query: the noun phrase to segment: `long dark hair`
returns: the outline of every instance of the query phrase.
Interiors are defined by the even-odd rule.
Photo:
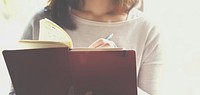
[[[63,28],[66,28],[72,30],[76,29],[76,26],[72,19],[71,15],[70,14],[70,8],[69,4],[70,0],[49,0],[48,3],[47,9],[49,10],[51,16],[53,21]]]
[[[66,28],[72,30],[76,29],[76,25],[73,20],[70,14],[70,8],[77,9],[77,10],[81,10],[81,8],[84,4],[84,0],[48,0],[48,5],[47,7],[51,14],[52,20],[60,26],[64,28]],[[138,0],[113,0],[113,1],[116,5],[115,11],[118,12],[128,12],[130,9],[131,8],[135,6]]]

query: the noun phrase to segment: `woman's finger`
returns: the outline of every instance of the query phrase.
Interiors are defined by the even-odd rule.
[[[112,41],[101,38],[102,39],[99,39],[90,45],[89,48],[113,48],[117,47],[116,44]]]
[[[105,42],[106,41],[102,38],[101,38],[97,40],[90,45],[89,48],[96,48],[104,44]]]

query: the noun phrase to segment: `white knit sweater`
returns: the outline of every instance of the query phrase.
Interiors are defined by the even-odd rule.
[[[143,13],[136,9],[132,9],[129,13],[128,17],[126,21],[116,22],[101,22],[93,21],[81,18],[72,14],[73,17],[77,26],[77,29],[72,31],[67,29],[65,29],[72,39],[74,47],[87,47],[95,41],[100,38],[104,38],[108,35],[112,33],[114,34],[111,40],[115,42],[118,47],[120,47],[128,49],[132,49],[136,50],[137,58],[136,63],[137,67],[138,79],[138,83],[139,87],[152,95],[154,95],[157,93],[158,89],[156,88],[158,84],[157,72],[157,68],[162,64],[162,60],[160,43],[160,34],[157,30],[156,32],[156,27],[148,20],[145,17]],[[22,38],[25,39],[33,39],[38,38],[38,35],[33,35],[35,34],[39,34],[33,32],[38,32],[39,20],[43,18],[49,16],[41,12],[38,14],[36,14],[30,23]]]

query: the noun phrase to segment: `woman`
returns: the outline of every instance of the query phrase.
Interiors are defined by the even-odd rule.
[[[161,64],[161,57],[159,39],[160,35],[156,30],[155,26],[150,23],[144,16],[142,12],[136,9],[135,6],[138,2],[135,0],[49,0],[48,5],[45,9],[36,14],[32,19],[24,33],[22,39],[38,40],[39,36],[39,20],[44,18],[48,18],[55,22],[63,28],[65,29],[72,39],[75,47],[89,47],[93,48],[106,47],[122,47],[128,49],[135,49],[137,52],[137,62],[138,82],[138,86],[142,89],[148,93],[152,95],[156,93],[152,81],[154,81],[153,76],[154,72],[148,71],[155,69],[154,64]],[[103,38],[112,33],[114,34],[112,41],[104,39]],[[144,76],[149,79],[151,80],[145,80]],[[151,76],[147,75],[151,72]],[[149,68],[147,70],[143,68]]]

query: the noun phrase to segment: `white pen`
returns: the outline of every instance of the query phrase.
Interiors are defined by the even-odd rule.
[[[108,40],[112,38],[113,34],[113,33],[109,35],[104,39],[106,39]]]

